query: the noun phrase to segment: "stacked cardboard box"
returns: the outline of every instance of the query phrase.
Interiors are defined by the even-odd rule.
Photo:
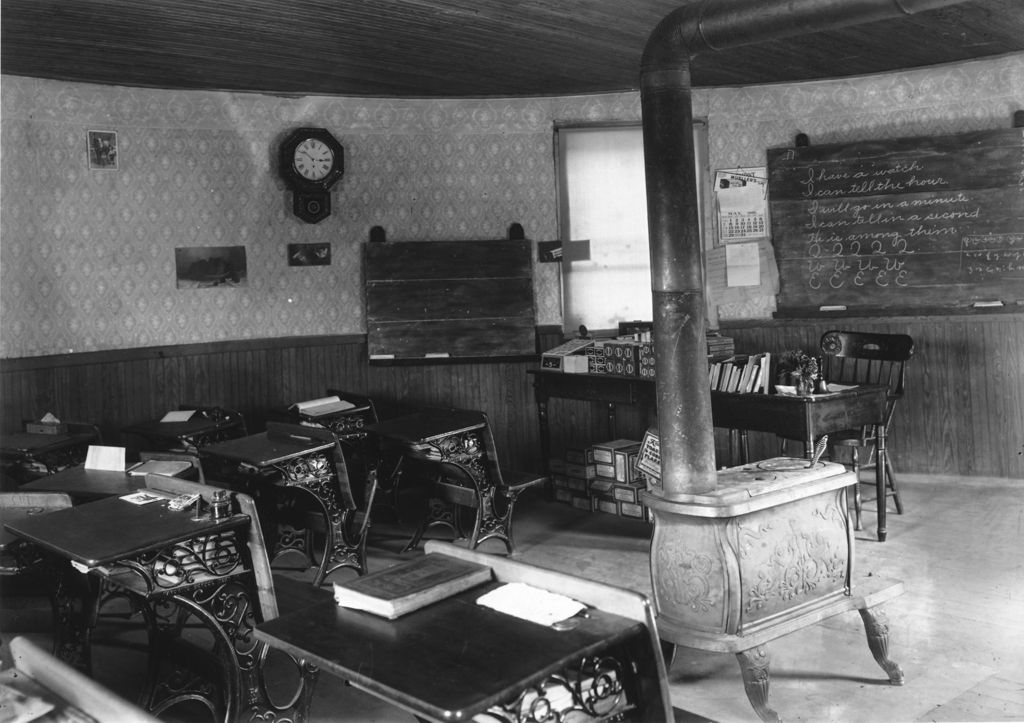
[[[549,462],[549,468],[552,472],[552,483],[555,499],[572,505],[577,508],[591,510],[588,490],[590,482],[596,475],[596,470],[590,448],[571,448],[566,450],[563,457],[553,457]]]
[[[604,352],[606,373],[624,376],[636,376],[638,372],[639,348],[639,343],[632,340],[609,340],[604,343]]]
[[[586,355],[588,349],[593,346],[594,341],[585,339],[574,339],[548,350],[541,355],[541,368],[546,369],[557,370],[569,373],[586,373],[588,369],[588,363]]]
[[[643,508],[640,504],[640,494],[646,486],[643,480],[637,478],[635,466],[641,443],[635,440],[625,439],[618,439],[607,442],[599,443],[592,446],[596,475],[589,486],[593,510],[636,517],[644,517]],[[627,506],[623,509],[624,502]]]
[[[592,374],[603,374],[607,373],[604,348],[604,342],[597,342],[592,346],[587,348],[586,353],[588,360],[588,371]]]
[[[649,510],[642,503],[641,493],[646,489],[646,476],[636,468],[637,459],[641,446],[639,441],[627,439],[619,439],[592,445],[588,447],[567,449],[564,455],[549,460],[555,499],[581,509],[650,520]]]
[[[638,349],[638,374],[640,377],[653,379],[655,376],[655,366],[654,345],[653,341],[640,342]]]

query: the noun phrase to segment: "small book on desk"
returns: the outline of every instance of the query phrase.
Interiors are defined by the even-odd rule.
[[[192,463],[186,460],[166,460],[152,459],[140,463],[126,470],[130,476],[139,477],[144,477],[148,474],[154,474],[166,476],[177,476],[184,472],[192,467]]]
[[[297,403],[293,405],[293,408],[303,415],[311,417],[317,417],[349,410],[355,408],[354,404],[337,396],[331,396]]]
[[[492,572],[488,566],[436,553],[429,553],[421,557],[342,584],[334,583],[335,600],[339,606],[365,611],[389,619],[396,618],[491,580]]]

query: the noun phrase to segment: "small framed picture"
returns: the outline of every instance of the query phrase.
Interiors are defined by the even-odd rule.
[[[288,244],[288,262],[290,266],[322,266],[331,264],[331,243],[306,243],[304,244]]]
[[[89,130],[87,134],[89,168],[101,170],[116,170],[118,166],[117,132],[113,131],[107,131]]]

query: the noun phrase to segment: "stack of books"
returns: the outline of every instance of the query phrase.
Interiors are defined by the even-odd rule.
[[[722,336],[719,332],[708,331],[706,334],[707,348],[707,353],[709,360],[716,361],[731,357],[734,353],[735,348],[734,341],[731,337]]]

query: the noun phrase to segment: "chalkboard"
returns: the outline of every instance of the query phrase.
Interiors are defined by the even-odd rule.
[[[984,308],[1024,311],[1024,128],[1012,128],[950,135],[768,150],[769,194],[773,241],[780,274],[779,317],[815,312],[864,313],[910,313]]]
[[[485,240],[481,241],[429,241],[370,243],[364,246],[364,263],[368,353],[371,361],[471,359],[480,358],[536,356],[535,314],[530,240]]]

